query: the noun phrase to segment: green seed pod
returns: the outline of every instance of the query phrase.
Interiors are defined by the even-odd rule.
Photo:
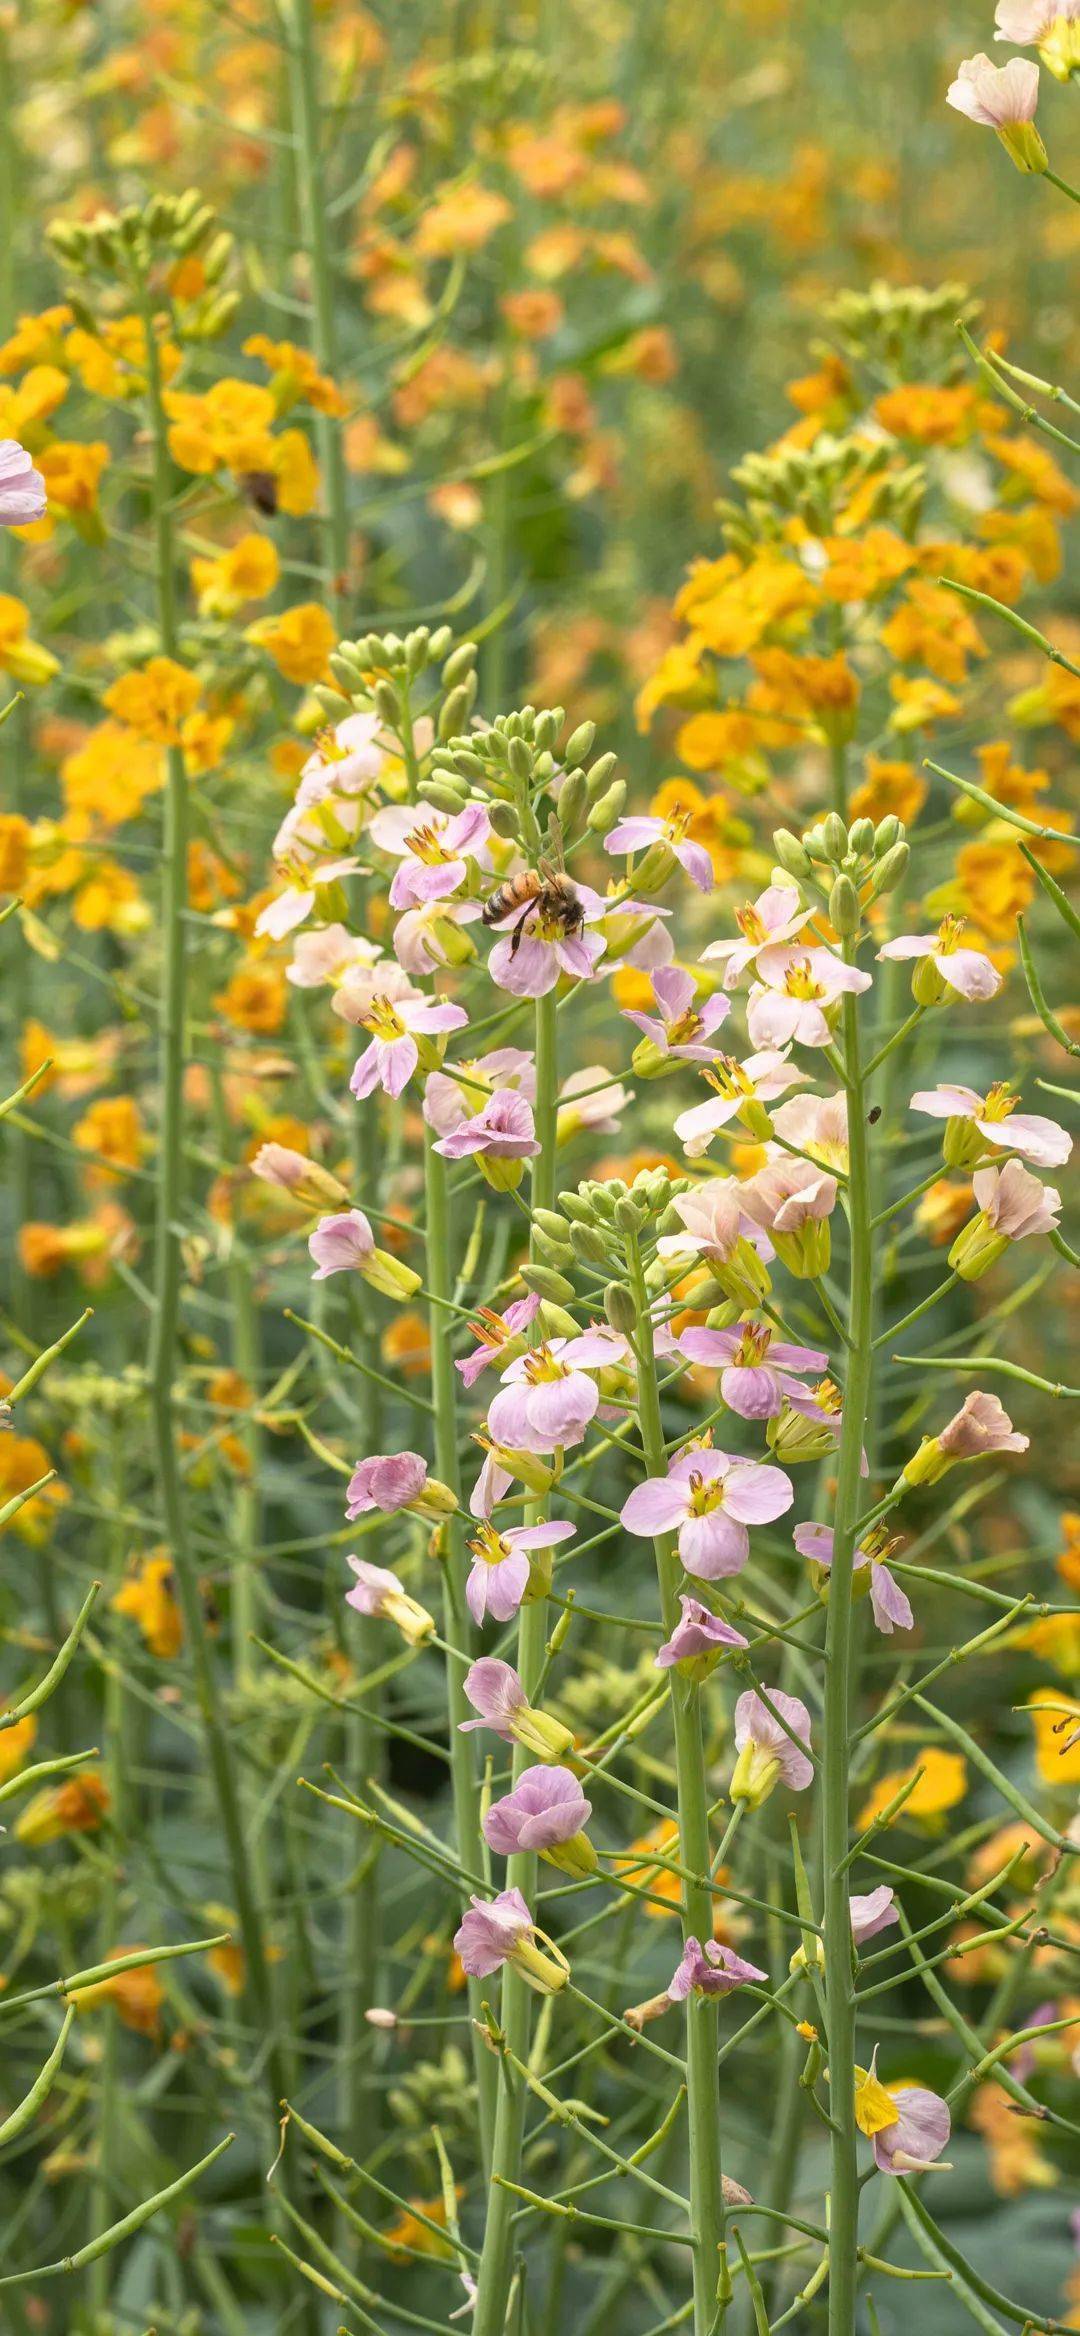
[[[607,1321],[613,1330],[625,1336],[632,1336],[636,1325],[636,1311],[633,1298],[628,1288],[623,1283],[611,1282],[604,1292],[604,1310]]]
[[[596,724],[586,720],[575,729],[566,743],[563,754],[563,763],[569,766],[584,763],[592,751],[596,735]]]
[[[467,799],[464,790],[455,789],[451,782],[440,776],[436,778],[430,777],[419,782],[418,793],[421,799],[451,817],[461,811]]]
[[[773,848],[778,862],[785,872],[800,881],[804,881],[812,875],[812,862],[803,844],[792,832],[782,828],[773,834]]]
[[[828,911],[830,921],[837,933],[844,937],[850,937],[858,930],[861,915],[859,897],[855,886],[848,874],[840,873],[836,877],[830,892]]]

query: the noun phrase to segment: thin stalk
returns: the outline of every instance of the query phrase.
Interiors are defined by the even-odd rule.
[[[855,2079],[855,1995],[846,1870],[854,1625],[853,1564],[860,1493],[860,1464],[873,1387],[873,1246],[871,1226],[871,1185],[865,1084],[860,1062],[860,1030],[856,998],[844,1000],[843,1027],[850,1149],[848,1199],[850,1233],[849,1304],[849,1351],[844,1420],[838,1459],[833,1552],[826,1625],[826,1670],[821,1794],[825,1951],[825,1997],[833,2129],[831,2134],[829,2336],[850,2336],[855,2320],[859,2198],[854,2111]]]
[[[505,2070],[498,2087],[485,2234],[478,2277],[473,2336],[503,2336],[514,2260],[514,2185],[519,2182],[528,2088]],[[533,1163],[531,1186],[533,1210],[552,1207],[555,1189],[557,1098],[558,1087],[555,1000],[553,993],[535,1001],[536,1135],[541,1148]],[[503,1966],[499,2019],[508,2054],[529,2065],[532,1994],[520,1972],[509,1962]],[[547,1633],[546,1599],[522,1605],[518,1621],[517,1666],[527,1697],[532,1698],[545,1660]],[[507,1861],[506,1887],[519,1889],[530,1906],[535,1902],[537,1860],[534,1852],[518,1852]],[[532,1758],[520,1745],[514,1745],[513,1776],[515,1782]],[[543,1515],[543,1504],[531,1504],[527,1512],[531,1522]]]
[[[711,2007],[691,1994],[686,2005],[686,2049],[694,2299],[693,2336],[709,2336],[723,2328],[730,2286],[727,2276],[716,2033]],[[700,1688],[671,1676],[680,1856],[687,1862],[682,1891],[682,1937],[712,1938],[711,1855],[708,1796]],[[637,1315],[635,1346],[638,1362],[641,1440],[646,1467],[652,1477],[666,1474],[665,1450],[649,1300],[637,1235],[628,1239],[628,1280]],[[682,1568],[671,1536],[655,1541],[662,1620],[669,1636],[678,1618]]]
[[[293,122],[297,153],[298,206],[311,270],[313,348],[320,370],[334,377],[337,357],[333,277],[328,243],[316,45],[312,0],[290,0],[284,15],[288,29]],[[334,415],[318,416],[318,438],[323,471],[330,591],[335,614],[340,617],[347,597],[349,537],[344,452],[340,420]]]

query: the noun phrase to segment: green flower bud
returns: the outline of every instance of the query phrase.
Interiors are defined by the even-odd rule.
[[[444,700],[438,716],[437,734],[440,741],[444,741],[460,733],[468,719],[470,708],[470,694],[467,684],[462,683],[449,692]]]
[[[572,769],[564,780],[558,795],[558,819],[565,839],[569,841],[584,819],[587,806],[587,786],[584,774],[580,769]]]
[[[773,850],[782,869],[797,880],[804,881],[812,875],[812,862],[803,844],[792,832],[782,828],[773,834]]]
[[[431,634],[428,645],[429,659],[433,662],[438,662],[446,657],[451,648],[453,635],[450,626],[444,624]]]
[[[400,703],[397,691],[387,679],[381,679],[376,682],[372,695],[374,707],[381,721],[395,728],[400,718]]]
[[[632,1336],[636,1326],[636,1310],[631,1292],[624,1284],[611,1281],[604,1292],[604,1308],[606,1319],[613,1330],[627,1337]]]
[[[874,832],[873,850],[875,858],[882,858],[901,837],[902,832],[900,820],[894,815],[887,815],[878,824]]]
[[[892,890],[903,880],[910,858],[910,848],[905,839],[894,843],[877,864],[873,882],[873,896]]]
[[[874,823],[869,818],[863,817],[856,820],[850,827],[848,839],[850,852],[861,858],[867,857],[874,851],[875,833]]]
[[[606,1264],[608,1256],[607,1246],[599,1232],[591,1224],[576,1223],[571,1225],[570,1239],[575,1257],[583,1264]]]
[[[594,804],[588,815],[587,825],[592,833],[603,834],[618,821],[624,807],[627,793],[626,782],[617,779]]]
[[[575,1297],[574,1285],[562,1274],[548,1266],[530,1261],[521,1267],[520,1277],[528,1290],[554,1302],[566,1303]]]
[[[839,873],[835,879],[830,892],[828,911],[829,919],[836,932],[843,937],[849,937],[857,932],[861,918],[859,896],[852,879],[845,873]]]
[[[848,837],[846,825],[836,812],[830,811],[823,822],[823,833],[826,858],[835,865],[839,865],[848,853]]]
[[[603,755],[592,765],[587,774],[587,789],[590,803],[594,803],[604,791],[616,766],[617,757],[612,751]]]
[[[592,750],[596,734],[596,724],[586,720],[573,731],[563,751],[564,765],[568,767],[584,763]]]

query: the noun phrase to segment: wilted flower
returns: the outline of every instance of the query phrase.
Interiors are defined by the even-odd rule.
[[[456,1510],[457,1502],[449,1488],[429,1475],[426,1460],[414,1452],[406,1451],[402,1453],[370,1456],[358,1463],[349,1481],[346,1514],[350,1522],[374,1510],[391,1513],[407,1509],[436,1521]]]
[[[692,1596],[683,1593],[679,1599],[681,1614],[669,1637],[659,1649],[655,1658],[655,1667],[663,1669],[677,1668],[689,1677],[700,1681],[711,1671],[724,1652],[733,1648],[745,1648],[748,1643],[743,1635]]]
[[[409,1644],[419,1645],[435,1631],[435,1622],[431,1614],[409,1595],[395,1573],[349,1554],[347,1562],[356,1576],[356,1584],[346,1594],[346,1603],[362,1615],[387,1619],[395,1624]]]
[[[887,1885],[882,1885],[868,1894],[850,1896],[849,1903],[853,1942],[858,1947],[900,1921],[893,1889]]]
[[[347,1200],[347,1189],[336,1176],[293,1148],[269,1141],[261,1146],[251,1162],[251,1172],[259,1180],[279,1187],[303,1206],[312,1209]]]
[[[684,2001],[692,1992],[708,1996],[723,1996],[750,1982],[767,1981],[768,1973],[740,1957],[731,1948],[712,1939],[701,1942],[691,1936],[686,1940],[682,1957],[667,1990],[669,2001]]]
[[[946,102],[974,123],[993,128],[1020,171],[1042,173],[1048,167],[1045,147],[1033,123],[1039,95],[1039,67],[1028,59],[1011,58],[1004,67],[998,67],[982,52],[960,63],[956,77],[947,91]]]
[[[1002,985],[1002,977],[983,951],[959,945],[965,922],[964,918],[947,914],[935,935],[900,935],[884,944],[878,952],[879,960],[895,961],[916,960],[911,990],[916,1002],[927,1007],[941,1003],[951,992],[972,1001],[985,1001],[995,996]]]
[[[123,2024],[137,2033],[153,2038],[159,2034],[161,2008],[165,1999],[165,1991],[154,1963],[133,1965],[80,1990],[75,1998],[80,2012],[104,2004],[112,2004]],[[104,1959],[108,1961],[125,1957],[136,1950],[132,1945],[125,1944],[112,1947]]]
[[[40,1847],[71,1834],[96,1831],[100,1828],[110,1805],[110,1794],[104,1778],[97,1770],[87,1770],[54,1786],[46,1786],[33,1795],[16,1820],[14,1830],[15,1838],[25,1846]]]
[[[927,2088],[905,2085],[883,2085],[876,2075],[876,2051],[869,2070],[856,2070],[855,2118],[860,2130],[872,2140],[876,2168],[883,2173],[900,2175],[925,2171],[938,2159],[952,2132],[950,2113],[945,2101]]]
[[[370,1224],[361,1210],[354,1208],[322,1219],[309,1236],[308,1249],[316,1267],[313,1279],[320,1282],[341,1271],[359,1271],[372,1286],[387,1296],[405,1299],[421,1286],[421,1276],[376,1245]]]
[[[508,1960],[512,1960],[530,1986],[540,1993],[555,1994],[566,1984],[570,1968],[556,1949],[547,1955],[535,1945],[536,1927],[520,1890],[511,1887],[488,1902],[474,1896],[452,1942],[467,1975],[486,1978]]]
[[[480,1717],[459,1723],[460,1732],[473,1732],[486,1726],[506,1741],[517,1741],[543,1761],[557,1761],[573,1748],[573,1731],[529,1705],[520,1677],[512,1666],[494,1657],[481,1657],[470,1666],[463,1683],[466,1696]]]
[[[956,1463],[990,1456],[999,1452],[1028,1450],[1029,1438],[1013,1429],[1010,1418],[996,1395],[975,1390],[966,1399],[961,1409],[937,1436],[923,1438],[918,1451],[905,1465],[902,1478],[910,1484],[934,1482]]]
[[[32,457],[17,440],[5,438],[0,440],[0,527],[17,527],[32,523],[44,516],[47,508],[47,494],[44,479],[34,466]]]
[[[1015,1112],[1016,1095],[1006,1084],[997,1082],[983,1098],[969,1087],[943,1084],[932,1090],[914,1093],[909,1108],[946,1121],[942,1155],[947,1165],[954,1167],[968,1166],[980,1157],[986,1146],[1020,1153],[1040,1167],[1060,1166],[1070,1158],[1073,1141],[1066,1131],[1046,1116]]]
[[[867,1569],[872,1610],[877,1629],[889,1636],[895,1627],[906,1630],[914,1628],[914,1616],[908,1599],[882,1560],[889,1544],[872,1531],[864,1544],[857,1547],[852,1558],[855,1576]],[[795,1527],[793,1538],[798,1552],[826,1575],[833,1565],[834,1530],[823,1524],[805,1523]]]
[[[736,1458],[706,1446],[692,1446],[674,1459],[665,1477],[647,1479],[632,1491],[620,1512],[623,1525],[636,1536],[654,1539],[677,1531],[679,1556],[686,1571],[708,1581],[738,1573],[749,1558],[749,1524],[770,1522],[791,1506],[795,1494],[789,1478],[775,1467]]]
[[[992,1267],[1012,1241],[1047,1233],[1056,1227],[1060,1206],[1060,1192],[1044,1185],[1015,1159],[1009,1159],[1001,1170],[989,1167],[976,1171],[972,1181],[979,1212],[961,1231],[949,1252],[949,1266],[965,1280],[976,1280]]]
[[[553,1865],[578,1879],[596,1871],[596,1852],[583,1830],[591,1814],[591,1806],[577,1777],[569,1769],[542,1765],[525,1769],[511,1792],[489,1807],[481,1823],[487,1845],[499,1855],[510,1856],[521,1851],[537,1852]]]
[[[783,945],[759,950],[755,963],[756,980],[751,988],[747,1012],[747,1024],[751,1043],[757,1048],[782,1047],[795,1043],[813,1048],[831,1044],[836,1006],[844,993],[859,994],[871,988],[872,976],[867,972],[846,963],[827,948]]]
[[[497,1530],[490,1524],[482,1521],[469,1545],[474,1561],[466,1585],[466,1599],[475,1622],[480,1625],[488,1613],[497,1621],[507,1621],[519,1608],[529,1590],[533,1567],[528,1552],[545,1551],[574,1532],[571,1522],[550,1519],[535,1524]]]
[[[793,1790],[804,1790],[813,1781],[813,1763],[809,1756],[811,1722],[809,1712],[801,1700],[775,1689],[769,1696],[777,1718],[755,1690],[740,1695],[735,1710],[734,1739],[739,1754],[728,1790],[732,1802],[745,1801],[752,1809],[760,1806],[780,1781]]]
[[[776,1341],[770,1325],[750,1322],[728,1330],[691,1327],[678,1340],[679,1350],[692,1362],[720,1371],[719,1391],[726,1406],[745,1419],[771,1419],[780,1414],[786,1395],[808,1393],[801,1380],[791,1375],[798,1370],[823,1370],[829,1360],[825,1353]]]
[[[742,974],[754,966],[760,951],[796,939],[813,913],[805,907],[796,886],[781,882],[770,885],[752,904],[748,903],[734,913],[742,938],[736,941],[718,941],[709,944],[702,953],[702,962],[721,962],[725,964],[724,989],[736,988]]]

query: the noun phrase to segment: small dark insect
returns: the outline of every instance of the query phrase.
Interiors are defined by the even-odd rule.
[[[875,1125],[881,1117],[881,1106],[876,1105],[872,1107],[867,1116],[869,1125]]]
[[[246,498],[257,512],[266,517],[274,516],[278,509],[278,497],[277,480],[272,472],[256,471],[245,474],[240,482]]]
[[[579,933],[584,926],[584,908],[575,886],[567,874],[542,860],[539,870],[525,870],[496,889],[485,905],[481,920],[488,926],[499,924],[517,909],[522,911],[512,929],[510,953],[513,957],[519,948],[525,925],[534,911],[544,920],[561,929],[567,937]]]

